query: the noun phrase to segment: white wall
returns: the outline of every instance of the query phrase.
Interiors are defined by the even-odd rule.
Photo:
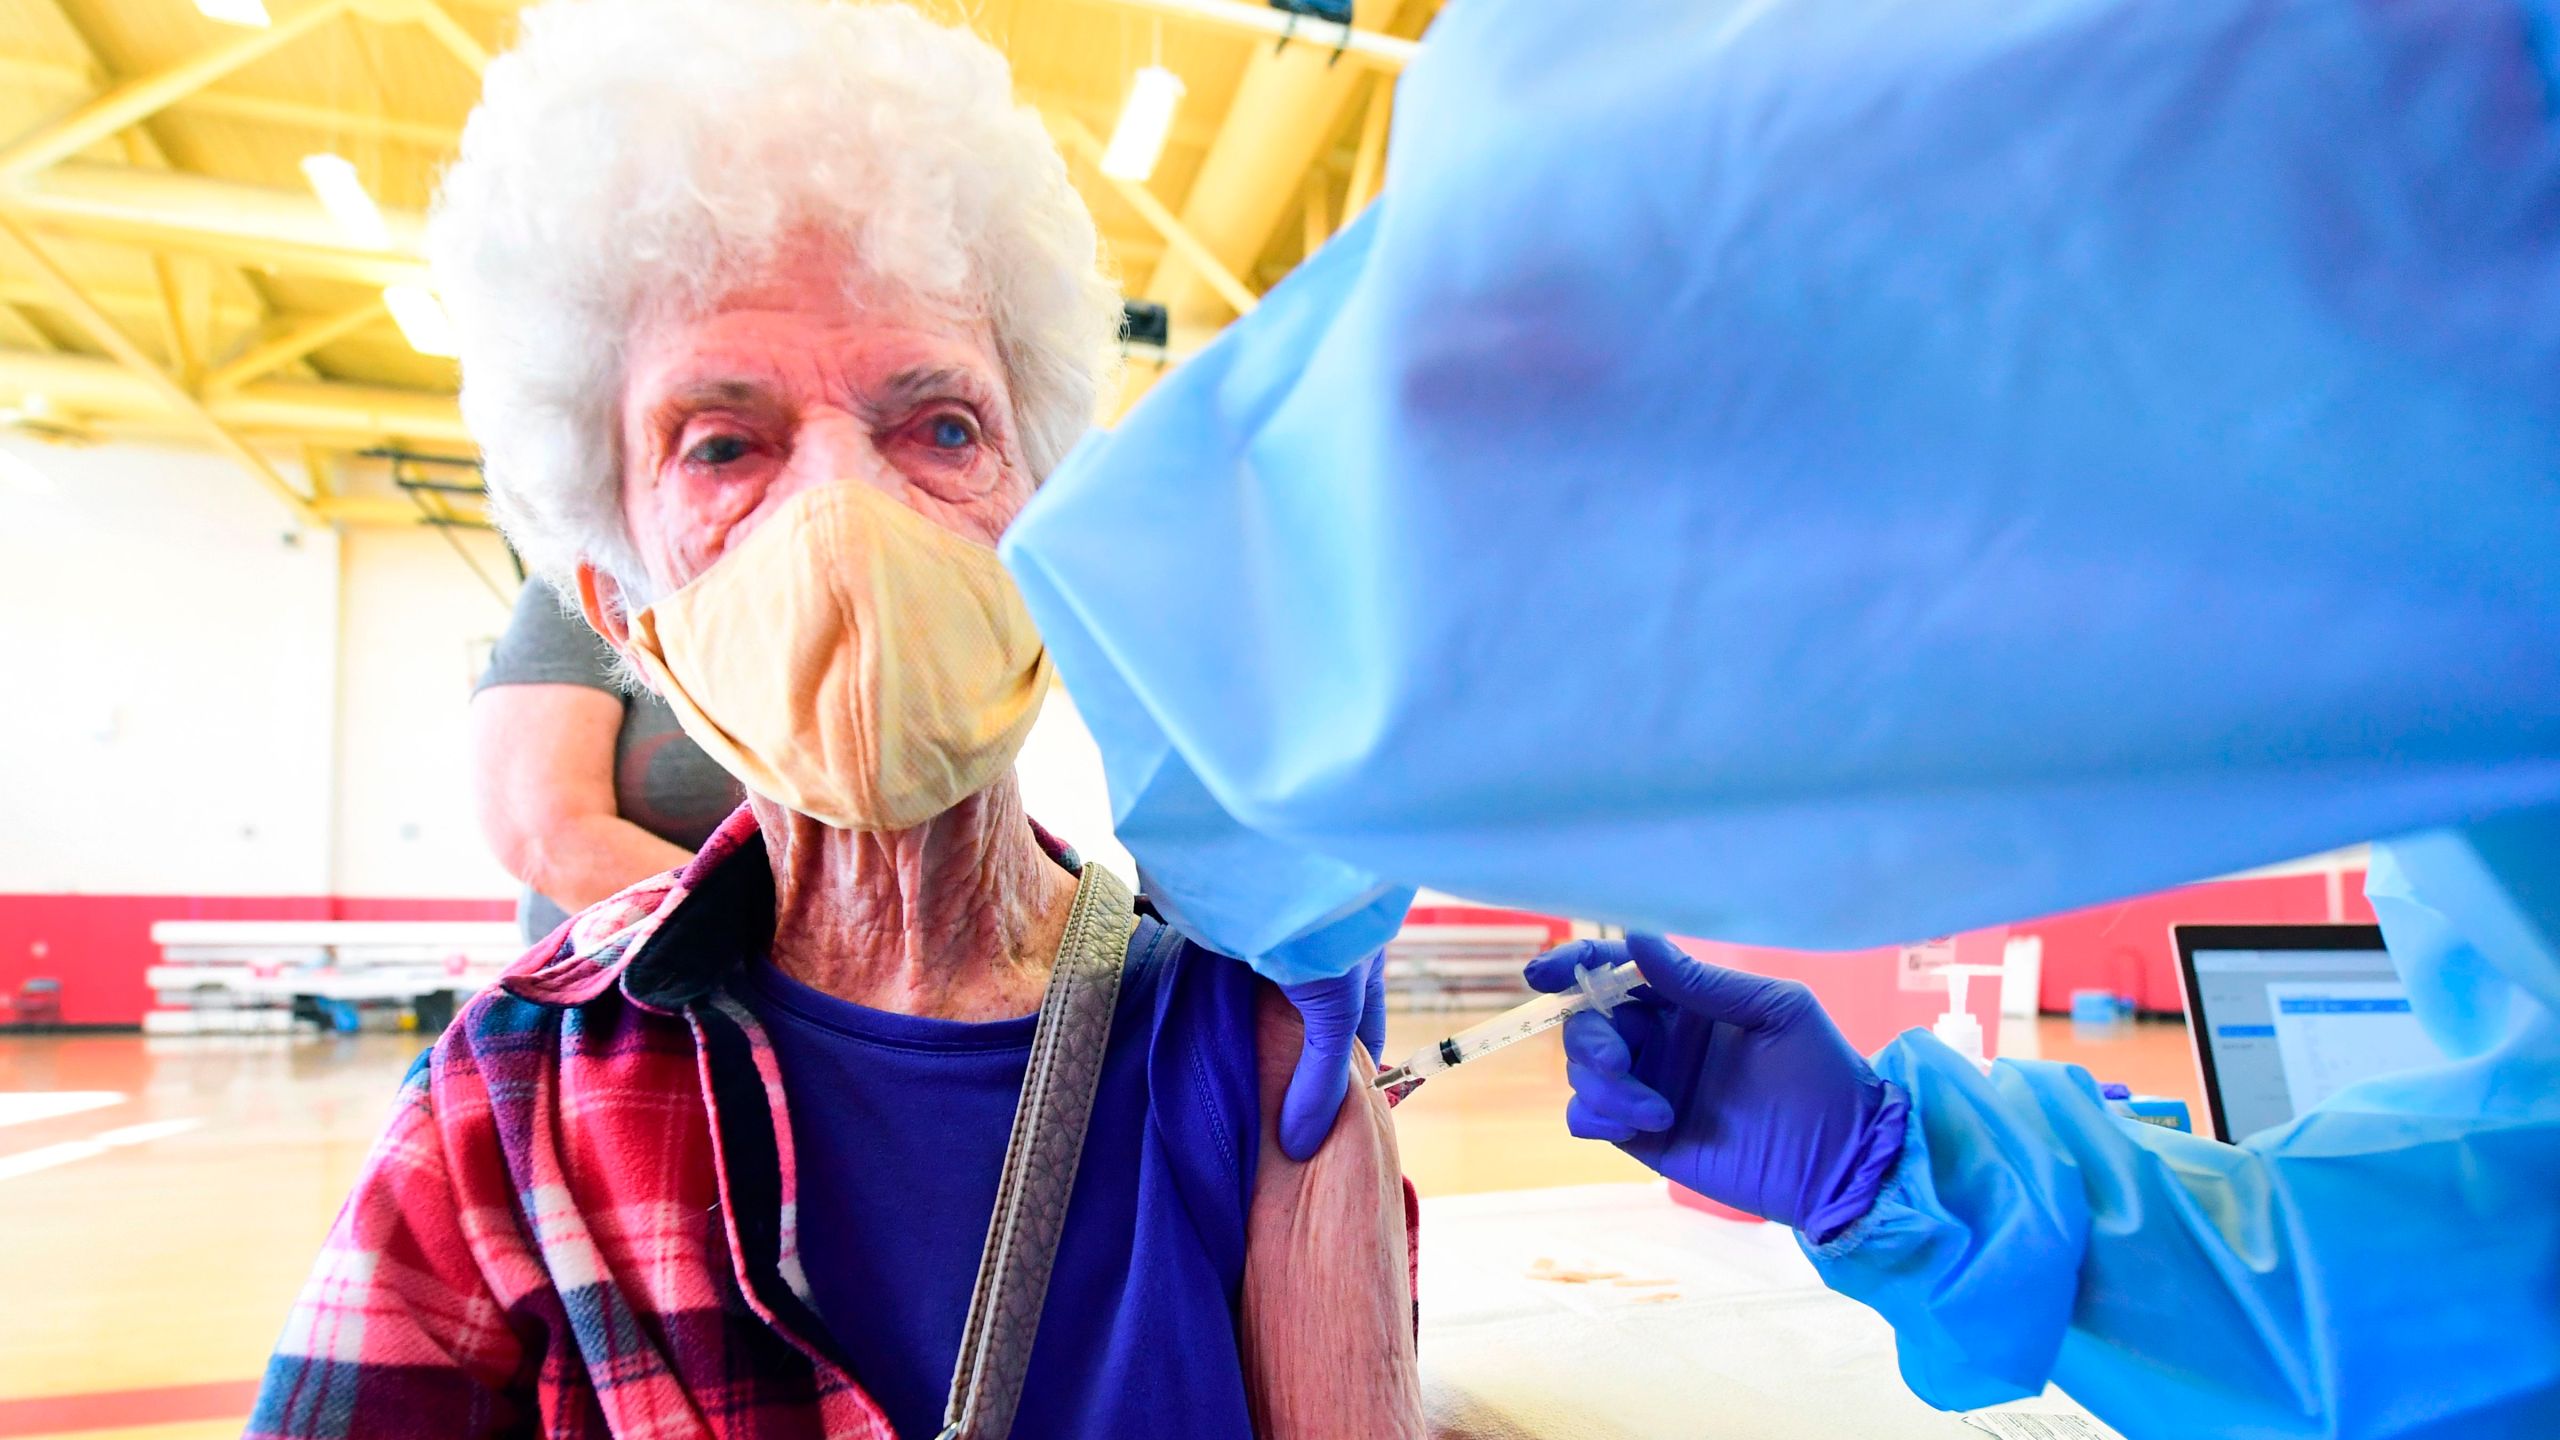
[[[428,529],[351,530],[342,537],[342,604],[339,667],[335,893],[362,896],[503,896],[516,891],[480,838],[472,810],[466,709],[471,687],[506,621],[516,582],[502,545],[488,532],[449,532],[480,566],[476,574],[444,534]]]
[[[435,532],[294,530],[286,510],[229,461],[202,451],[126,444],[67,450],[0,435],[0,892],[500,896],[513,892],[470,828],[461,715],[474,647],[496,633],[504,611]],[[474,536],[484,566],[512,578],[493,539]]]
[[[126,445],[73,451],[0,436],[0,890],[48,892],[310,893],[326,890],[337,541],[324,531],[289,539],[288,513],[229,462],[201,452]]]

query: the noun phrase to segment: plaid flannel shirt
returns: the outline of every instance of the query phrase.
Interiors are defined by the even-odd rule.
[[[830,1350],[798,1272],[791,1208],[792,1157],[778,1069],[763,1030],[720,982],[769,938],[774,892],[753,814],[743,808],[722,825],[690,866],[635,886],[571,919],[466,1008],[405,1077],[394,1114],[326,1242],[271,1361],[247,1434],[289,1440],[366,1435],[849,1436],[893,1440],[889,1425]]]
[[[811,1306],[796,1247],[794,1158],[778,1068],[765,1032],[722,981],[769,942],[775,892],[753,813],[741,809],[684,869],[643,883],[574,917],[471,1003],[404,1079],[394,1116],[361,1175],[288,1319],[246,1433],[253,1440],[318,1440],[359,1435],[894,1438],[881,1412],[855,1381]],[[1043,833],[1042,842],[1073,869],[1073,855]]]

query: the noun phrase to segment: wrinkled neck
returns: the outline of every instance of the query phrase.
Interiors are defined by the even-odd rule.
[[[750,797],[764,835],[777,893],[772,959],[785,974],[825,993],[878,1010],[980,1022],[1036,1011],[1075,888],[1074,878],[1044,852],[1033,835],[1012,774],[995,784],[915,829],[875,833],[834,829],[761,796]]]

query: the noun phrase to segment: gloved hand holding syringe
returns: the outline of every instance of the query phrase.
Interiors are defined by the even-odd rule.
[[[1433,1075],[1557,1027],[1573,1014],[1596,1009],[1605,1015],[1645,981],[1635,962],[1631,960],[1612,966],[1593,967],[1576,972],[1574,988],[1534,998],[1496,1016],[1424,1046],[1400,1064],[1381,1072],[1374,1083],[1392,1099],[1400,1099]]]

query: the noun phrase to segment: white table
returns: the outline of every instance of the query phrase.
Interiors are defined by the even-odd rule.
[[[1481,1194],[1424,1200],[1421,1236],[1422,1372],[1434,1440],[1900,1440],[1981,1440],[1986,1431],[2034,1436],[2036,1416],[2057,1436],[2115,1439],[2060,1392],[1979,1414],[1983,1425],[1926,1406],[1897,1377],[1890,1328],[1870,1310],[1825,1288],[1783,1227],[1719,1219],[1673,1205],[1659,1183]],[[1570,1283],[1532,1276],[1544,1261],[1547,1269],[1615,1277]]]

